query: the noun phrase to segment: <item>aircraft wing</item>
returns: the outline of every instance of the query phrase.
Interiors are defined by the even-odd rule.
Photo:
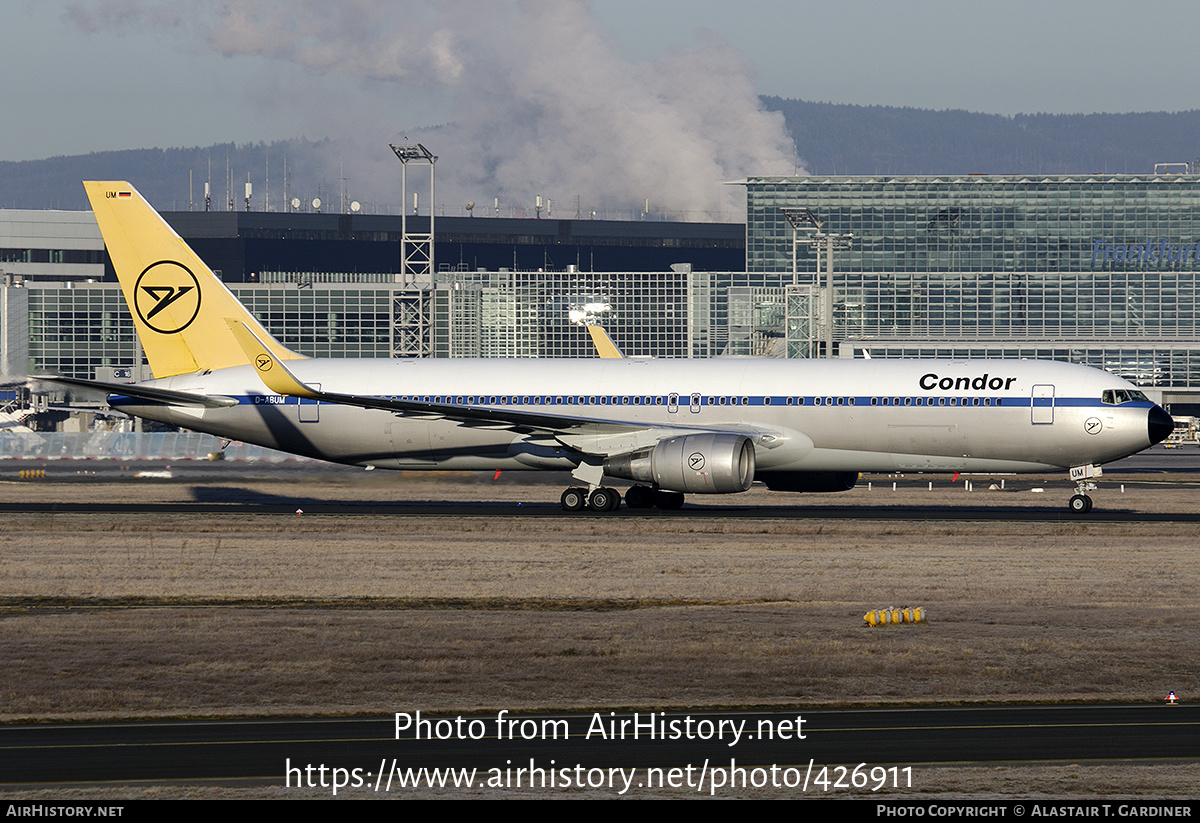
[[[718,428],[695,426],[652,426],[595,416],[492,406],[466,406],[401,399],[396,397],[356,395],[320,390],[303,382],[257,338],[254,332],[238,320],[227,319],[227,323],[244,349],[264,385],[274,393],[336,404],[388,411],[421,419],[449,419],[469,427],[500,429],[529,434],[542,433],[587,454],[611,456],[650,446],[667,437],[698,432],[744,434],[756,439],[759,444],[768,447],[775,443],[778,434],[755,426],[729,425]]]
[[[235,398],[218,395],[207,395],[189,392],[151,387],[137,384],[114,383],[53,375],[34,375],[31,379],[88,389],[102,393],[119,395],[166,404],[210,408],[221,408],[237,406],[239,401]]]

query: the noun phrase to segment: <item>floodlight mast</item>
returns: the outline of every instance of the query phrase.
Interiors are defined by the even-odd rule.
[[[437,157],[421,144],[388,144],[402,164],[402,205],[401,209],[402,227],[400,264],[402,281],[406,284],[421,278],[432,284],[434,268],[435,175],[434,170]],[[429,226],[428,233],[408,233],[406,217],[407,190],[406,173],[409,162],[428,164],[430,185]],[[414,198],[414,215],[416,207]]]
[[[843,250],[852,248],[853,234],[832,234],[822,231],[822,223],[813,211],[807,208],[790,207],[781,210],[793,229],[793,285],[797,280],[797,247],[802,244],[816,247],[816,269],[815,282],[819,287],[821,280],[821,250],[825,251],[825,272],[826,278],[824,304],[825,357],[833,358],[833,276],[832,253],[834,249]],[[799,238],[801,230],[808,232],[803,239]]]

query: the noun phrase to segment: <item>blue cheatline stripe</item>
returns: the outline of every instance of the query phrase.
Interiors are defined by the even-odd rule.
[[[1146,401],[1137,401],[1118,405],[1106,404],[1095,398],[1054,397],[1050,398],[975,396],[853,396],[824,395],[816,396],[723,396],[728,400],[735,399],[739,402],[709,403],[709,394],[700,398],[700,407],[719,409],[750,406],[808,410],[832,408],[874,409],[887,410],[898,408],[947,409],[1030,408],[1036,401],[1039,407],[1116,409],[1121,408],[1152,408],[1154,404]],[[465,408],[492,408],[518,407],[528,410],[569,407],[640,409],[668,409],[671,404],[642,404],[611,402],[613,396],[608,394],[609,403],[599,403],[599,396],[582,396],[589,400],[595,398],[597,402],[578,402],[579,395],[571,397],[577,402],[567,403],[568,397],[557,395],[538,395],[544,402],[534,404],[532,395],[505,395],[505,403],[499,403],[499,395],[457,395],[451,396],[373,395],[380,400],[389,397],[408,402],[426,402]],[[285,395],[264,394],[236,396],[240,405],[282,405],[311,404],[315,402]],[[149,401],[122,395],[109,395],[112,405],[139,405]],[[677,402],[678,414],[686,414],[692,405],[689,396],[683,395]],[[468,401],[489,401],[493,397],[497,397],[497,403]],[[946,400],[945,405],[938,404],[938,400]]]

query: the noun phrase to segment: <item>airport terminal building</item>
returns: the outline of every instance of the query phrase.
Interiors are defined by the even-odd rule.
[[[578,320],[591,317],[606,325],[627,354],[659,357],[822,356],[830,332],[836,356],[980,358],[1051,358],[1102,367],[1126,377],[1182,415],[1200,401],[1200,336],[1196,282],[1200,264],[1200,174],[1037,176],[1009,175],[749,178],[743,266],[729,265],[729,255],[742,255],[741,227],[640,223],[606,226],[476,218],[438,227],[437,266],[418,281],[399,275],[394,228],[355,216],[180,212],[166,217],[282,342],[306,354],[325,357],[565,357],[594,355]],[[35,213],[0,212],[0,240],[6,284],[0,294],[0,340],[4,375],[45,371],[94,378],[117,368],[135,376],[140,355],[120,292],[108,276],[98,232],[81,240],[80,219],[49,211],[41,229]],[[798,214],[815,219],[822,233],[846,238],[832,253],[833,289],[830,317],[811,224],[795,220]],[[631,258],[653,261],[644,267],[626,265]]]
[[[797,282],[812,284],[817,250],[803,243],[809,227],[793,228],[787,212],[808,209],[828,235],[849,235],[849,247],[833,251],[833,337],[843,351],[867,349],[873,357],[1042,358],[1072,361],[1111,370],[1146,388],[1170,405],[1200,403],[1200,315],[1197,310],[1197,281],[1200,270],[1200,175],[1090,175],[1039,177],[1010,175],[752,178],[748,180],[747,269],[751,272],[797,272]],[[789,327],[789,348],[793,351],[823,335],[801,335]],[[818,301],[816,325],[823,323]]]

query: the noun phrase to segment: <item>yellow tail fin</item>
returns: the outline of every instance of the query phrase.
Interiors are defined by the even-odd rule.
[[[230,317],[241,321],[280,360],[303,359],[277,342],[135,189],[128,182],[83,182],[153,375],[157,378],[186,373],[248,364],[247,356],[225,320]]]
[[[603,327],[595,325],[588,325],[587,328],[599,357],[605,359],[621,359],[625,356],[616,345]]]

